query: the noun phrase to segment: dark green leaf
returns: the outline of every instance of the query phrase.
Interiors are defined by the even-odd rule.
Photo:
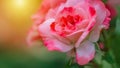
[[[106,53],[102,58],[102,59],[107,61],[108,63],[113,64],[114,62],[112,56],[108,53]]]
[[[105,3],[108,1],[106,0],[101,0]]]

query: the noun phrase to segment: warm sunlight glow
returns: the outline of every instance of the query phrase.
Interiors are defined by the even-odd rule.
[[[24,7],[25,3],[25,0],[15,0],[15,2],[14,2],[16,7]]]
[[[29,18],[30,18],[32,14],[30,14],[34,11],[32,10],[36,10],[36,12],[38,8],[36,7],[37,8],[33,8],[38,5],[39,5],[41,0],[37,1],[38,0],[5,0],[4,3],[5,4],[4,7],[5,11],[7,11],[6,14],[8,15],[9,13],[9,18],[11,14],[12,17],[10,17],[14,19],[17,18],[21,18],[19,17],[24,18],[25,18],[29,16]]]

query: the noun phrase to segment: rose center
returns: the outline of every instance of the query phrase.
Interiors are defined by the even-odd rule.
[[[82,19],[82,17],[78,14],[76,14],[74,13],[75,9],[73,12],[73,8],[71,7],[67,7],[69,8],[65,7],[62,12],[63,14],[63,15],[57,18],[58,19],[54,21],[51,25],[51,30],[60,34],[68,34],[76,30],[76,26],[79,22],[80,24],[80,22]],[[67,16],[66,13],[64,16],[64,13],[65,13],[68,12]]]

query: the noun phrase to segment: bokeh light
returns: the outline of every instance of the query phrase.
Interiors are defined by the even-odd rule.
[[[25,1],[27,0],[14,0],[15,6],[18,7],[23,8],[26,3]]]
[[[13,40],[19,39],[20,40],[24,40],[25,42],[25,36],[26,36],[29,29],[32,24],[31,16],[36,12],[40,4],[40,0],[2,0],[1,5],[1,11],[0,16],[1,14],[1,19],[5,21],[7,25],[8,26],[9,24],[9,28],[7,27],[6,29],[11,29],[11,31],[9,31],[9,33],[6,34],[11,37],[8,37],[7,36],[7,41],[9,38]],[[7,33],[5,33],[4,33],[5,31],[2,33],[5,34]],[[3,27],[6,26],[5,24]],[[2,27],[1,28],[2,30]],[[15,38],[17,39],[14,39]]]

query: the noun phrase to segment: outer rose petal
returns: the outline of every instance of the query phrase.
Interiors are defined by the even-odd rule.
[[[95,49],[94,44],[89,41],[86,41],[82,43],[80,47],[76,49],[76,59],[78,64],[81,65],[85,65],[86,64],[94,58],[95,53]]]
[[[36,14],[32,16],[32,18],[36,24],[38,24],[42,23],[45,19],[47,13],[51,8],[55,8],[56,7],[62,3],[63,3],[67,0],[48,0],[50,1],[46,0],[43,0],[43,1],[39,10]]]
[[[111,13],[111,17],[115,17],[117,14],[116,6],[120,6],[120,0],[108,0],[106,5],[107,7]]]
[[[104,29],[108,29],[110,25],[110,20],[112,19],[108,17],[104,20],[103,25]]]
[[[44,37],[51,37],[52,39],[53,34],[52,36],[53,32],[52,34],[50,27],[51,23],[55,20],[53,19],[49,19],[47,20],[38,26],[38,30],[41,36]]]
[[[110,17],[112,18],[116,16],[117,15],[117,11],[116,11],[115,7],[114,7],[108,3],[107,2],[106,6],[109,10],[111,14]]]
[[[55,50],[63,52],[67,52],[71,50],[73,47],[73,45],[68,45],[56,39],[50,39],[48,40],[44,40],[44,42],[46,46],[48,49],[48,50],[52,51]]]
[[[96,27],[90,34],[89,40],[92,42],[97,42],[99,38],[100,34],[101,31],[103,27]]]
[[[72,49],[73,47],[74,46],[69,43],[67,43],[67,40],[63,40],[65,39],[55,35],[54,32],[51,31],[50,27],[51,23],[55,20],[53,19],[49,19],[44,22],[45,23],[40,24],[39,28],[38,28],[42,38],[46,46],[49,50],[55,50],[63,52],[66,52]]]
[[[87,0],[67,0],[66,5],[70,6],[74,6],[79,3],[86,1]]]
[[[26,37],[27,44],[31,46],[32,44],[33,46],[34,41],[38,40],[42,39],[41,38],[38,32],[37,31],[33,31],[31,30],[28,34],[27,39]]]
[[[41,38],[37,29],[38,27],[35,23],[28,33],[28,35],[26,39],[28,45],[33,45],[33,43],[37,40],[41,40]]]

